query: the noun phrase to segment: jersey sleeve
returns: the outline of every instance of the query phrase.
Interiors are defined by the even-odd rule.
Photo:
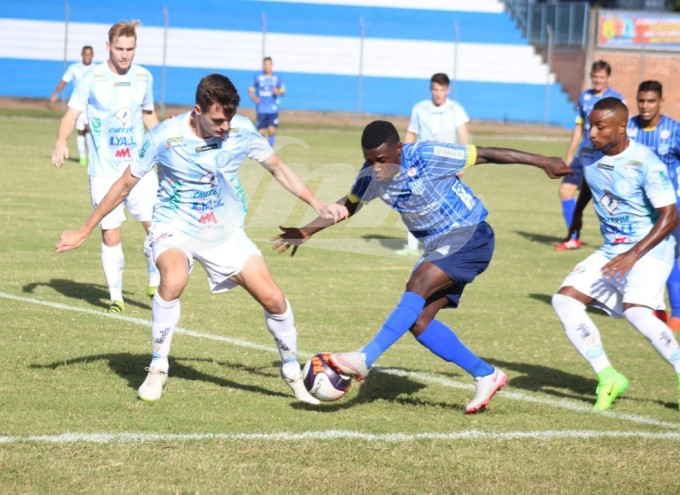
[[[71,82],[74,79],[75,75],[75,64],[70,64],[62,77],[62,80],[67,83]]]
[[[154,111],[153,84],[153,77],[151,73],[147,71],[147,77],[145,85],[146,85],[143,102],[141,106],[143,111]]]
[[[155,143],[155,133],[150,131],[146,133],[138,152],[133,154],[132,160],[130,165],[131,173],[134,177],[141,178],[154,168],[154,167],[159,161],[157,150]]]
[[[82,113],[86,111],[88,99],[89,99],[90,85],[88,84],[89,78],[82,77],[72,93],[67,106]]]
[[[260,163],[265,161],[275,153],[265,137],[259,134],[251,124],[249,141],[248,146],[248,157]]]
[[[676,203],[676,195],[668,174],[668,169],[666,165],[655,157],[649,160],[643,169],[642,186],[648,199],[654,208],[658,208]]]
[[[477,148],[473,145],[462,145],[436,142],[420,143],[416,152],[420,153],[422,162],[427,163],[428,175],[432,180],[442,177],[455,175],[463,169],[472,166],[476,163],[477,155]]]
[[[376,192],[374,187],[372,187],[373,182],[373,178],[370,165],[368,163],[364,163],[352,186],[348,195],[348,200],[353,203],[368,202],[376,197]]]
[[[461,105],[454,101],[454,111],[455,109],[454,116],[455,114],[454,120],[454,124],[456,128],[460,127],[462,125],[467,124],[470,120],[469,116]]]

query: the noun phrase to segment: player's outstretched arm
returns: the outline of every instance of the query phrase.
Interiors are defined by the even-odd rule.
[[[505,164],[523,164],[535,166],[544,170],[548,177],[553,178],[558,178],[565,175],[569,175],[573,172],[560,157],[549,157],[513,149],[506,148],[486,147],[477,147],[477,155],[476,164],[490,163]]]
[[[67,141],[74,127],[80,112],[70,107],[66,111],[60,122],[57,137],[52,155],[52,162],[55,167],[62,168],[66,159],[68,159],[69,153]]]
[[[134,186],[140,179],[132,175],[129,166],[123,174],[111,187],[105,196],[93,211],[84,224],[78,230],[69,230],[63,231],[56,245],[56,251],[60,253],[78,248],[89,236],[92,231],[103,218],[117,206],[124,201]]]
[[[303,201],[312,207],[321,218],[332,221],[332,223],[336,223],[348,217],[348,213],[347,209],[344,205],[337,203],[327,204],[323,202],[309,189],[296,172],[295,172],[276,155],[272,155],[262,163],[262,164],[284,188]]]
[[[59,93],[63,90],[67,83],[63,80],[60,80],[60,81],[57,85],[53,93],[50,98],[50,103],[54,104],[57,101]]]

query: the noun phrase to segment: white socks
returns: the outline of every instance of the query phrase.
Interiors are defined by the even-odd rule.
[[[599,331],[591,319],[586,312],[586,306],[582,303],[573,298],[559,294],[555,294],[552,298],[552,305],[560,320],[563,326],[567,336],[573,345],[590,364],[596,373],[601,371],[611,365],[607,357],[601,342]]]
[[[149,275],[149,281],[148,285],[151,287],[158,287],[160,283],[160,274],[153,260],[153,250],[151,246],[151,239],[149,234],[146,234],[144,242],[144,252],[147,262],[148,271]]]
[[[177,299],[170,301],[164,301],[157,292],[153,297],[152,306],[152,361],[150,367],[152,369],[160,369],[167,372],[168,368],[168,357],[174,330],[179,321],[180,315],[180,301]]]
[[[111,301],[123,301],[122,288],[124,261],[124,257],[121,243],[115,246],[109,247],[102,243],[101,248],[101,257],[102,265],[110,294]]]
[[[297,331],[295,325],[293,313],[289,302],[286,299],[287,309],[283,314],[275,315],[264,311],[266,325],[273,337],[275,341],[281,357],[282,363],[281,371],[284,378],[292,379],[298,376],[300,372],[300,366],[297,360]]]
[[[625,311],[624,315],[629,322],[643,335],[647,338],[658,353],[672,365],[676,373],[680,373],[680,352],[677,342],[670,329],[660,320],[655,316],[652,310],[646,307],[634,307]]]

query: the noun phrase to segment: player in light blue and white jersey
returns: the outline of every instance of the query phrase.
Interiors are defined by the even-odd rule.
[[[267,132],[269,144],[273,147],[275,143],[275,135],[279,122],[279,109],[280,99],[285,93],[286,88],[280,76],[273,72],[273,62],[270,56],[263,59],[263,69],[262,73],[255,75],[252,83],[249,89],[249,97],[256,105],[256,126],[259,132],[263,135]]]
[[[629,119],[627,131],[629,138],[650,148],[668,167],[671,182],[678,198],[678,206],[680,209],[680,188],[678,178],[680,166],[680,123],[661,113],[661,103],[663,99],[663,87],[658,81],[644,81],[639,84],[636,99],[639,114]],[[680,269],[676,260],[666,284],[671,310],[671,316],[668,320],[668,326],[674,331],[680,331]],[[676,228],[676,241],[680,238],[680,234]]]
[[[93,54],[93,48],[90,46],[83,46],[81,53],[81,57],[82,61],[69,65],[50,98],[51,104],[56,102],[59,94],[69,82],[72,82],[74,92],[83,75],[92,68]],[[77,133],[77,148],[79,152],[79,161],[81,165],[87,165],[88,161],[88,153],[86,136],[89,130],[86,113],[84,112],[78,116],[75,126]]]
[[[578,161],[573,164],[571,163],[582,140],[588,137],[590,125],[588,117],[594,106],[597,102],[606,97],[614,97],[623,100],[622,96],[608,86],[611,73],[611,66],[604,59],[592,63],[590,77],[593,88],[583,91],[580,95],[577,107],[578,113],[565,159],[574,172],[573,175],[564,178],[558,191],[561,202],[563,216],[567,229],[570,228],[576,202],[575,197],[583,179],[583,171]],[[554,246],[555,249],[560,251],[578,249],[583,245],[578,231],[573,231],[568,239]]]
[[[107,46],[109,57],[107,61],[94,67],[84,75],[70,99],[68,108],[60,123],[57,138],[52,156],[52,163],[58,168],[63,167],[64,161],[68,156],[67,140],[73,128],[73,124],[82,113],[87,113],[90,129],[90,145],[88,169],[91,199],[94,207],[101,201],[111,185],[120,177],[135,155],[144,135],[144,127],[150,129],[159,122],[154,110],[152,83],[152,77],[149,71],[133,63],[137,40],[135,23],[119,22],[110,28]],[[111,313],[120,313],[124,311],[123,284],[124,257],[121,243],[121,225],[125,218],[124,207],[121,205],[101,220],[102,243],[101,252],[102,263],[111,299],[107,311]],[[125,201],[125,205],[133,216],[140,221],[147,234],[144,249],[147,260],[149,280],[146,290],[147,296],[152,297],[159,282],[159,275],[151,257],[149,230],[157,186],[156,177],[149,173]]]
[[[336,204],[327,205],[319,200],[294,171],[276,156],[267,142],[246,118],[235,114],[240,98],[231,81],[218,73],[202,78],[196,92],[196,104],[191,112],[168,119],[149,132],[130,166],[112,186],[85,224],[79,230],[63,232],[57,247],[58,252],[74,249],[84,241],[101,219],[122,202],[138,183],[157,167],[160,184],[153,216],[153,255],[162,276],[152,304],[152,358],[147,377],[138,392],[141,399],[151,401],[160,399],[169,369],[168,357],[173,333],[180,319],[180,299],[196,260],[206,269],[211,290],[216,294],[241,285],[263,308],[267,327],[274,338],[282,360],[281,375],[299,400],[314,404],[319,402],[306,391],[297,357],[297,332],[291,307],[273,278],[258,248],[246,235],[243,228],[244,202],[234,178],[246,157],[258,161],[286,189],[314,208],[318,215],[332,223],[347,217],[346,207]]]
[[[628,109],[618,98],[605,98],[596,104],[590,115],[591,128],[590,135],[591,146],[582,145],[578,159],[583,163],[585,178],[576,206],[572,228],[578,228],[584,207],[591,196],[605,242],[598,250],[576,266],[564,281],[551,301],[569,339],[598,375],[597,399],[593,408],[601,411],[611,408],[613,401],[629,387],[628,379],[614,368],[606,355],[598,329],[586,312],[587,305],[597,306],[615,317],[624,316],[632,326],[648,339],[657,351],[674,368],[680,388],[680,350],[672,332],[653,312],[663,301],[665,282],[675,261],[675,238],[671,234],[678,222],[675,193],[668,177],[668,169],[651,150],[627,137]]]
[[[401,144],[396,128],[387,121],[374,121],[364,129],[361,142],[365,162],[348,196],[337,202],[346,204],[350,215],[355,214],[363,203],[378,198],[399,213],[411,233],[424,242],[425,252],[415,265],[400,302],[372,340],[359,351],[331,354],[329,360],[341,373],[363,379],[373,364],[393,343],[410,330],[419,342],[440,358],[458,365],[474,378],[477,394],[466,407],[466,413],[474,413],[486,407],[492,397],[507,381],[506,375],[477,356],[464,345],[450,328],[435,318],[440,309],[458,306],[465,286],[488,267],[494,247],[494,232],[485,221],[487,211],[481,201],[458,177],[457,173],[464,168],[483,163],[522,163],[542,168],[553,179],[571,172],[560,158],[551,158],[510,149],[466,146],[434,142]],[[293,255],[298,245],[331,224],[319,218],[302,228],[284,228],[274,248],[282,252],[294,245]]]

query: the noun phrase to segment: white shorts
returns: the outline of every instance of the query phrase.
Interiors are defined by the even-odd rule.
[[[137,183],[123,203],[118,206],[101,220],[100,224],[101,230],[108,230],[120,227],[122,223],[126,220],[124,209],[126,207],[132,216],[138,220],[143,222],[152,220],[153,207],[155,203],[158,190],[158,184],[155,172],[149,172]],[[90,176],[90,190],[92,203],[94,208],[102,200],[112,185],[118,179],[96,177]]]
[[[75,124],[75,128],[77,131],[81,131],[85,130],[88,124],[87,116],[86,112],[81,112],[78,117]]]
[[[596,300],[595,305],[616,318],[623,316],[623,303],[639,304],[655,309],[663,307],[665,285],[672,268],[671,264],[660,259],[649,256],[644,256],[636,263],[623,281],[602,277],[601,268],[610,260],[599,252],[595,252],[574,267],[572,271],[563,282],[560,288],[570,286],[582,293]]]
[[[248,260],[252,256],[262,256],[261,252],[253,242],[248,238],[243,229],[238,229],[226,240],[216,244],[208,244],[201,242],[166,224],[160,223],[153,223],[151,229],[151,234],[154,263],[164,251],[171,249],[179,249],[184,253],[188,260],[190,272],[193,270],[194,260],[198,261],[206,271],[211,292],[216,293],[227,291],[239,285],[228,279],[240,273]]]

